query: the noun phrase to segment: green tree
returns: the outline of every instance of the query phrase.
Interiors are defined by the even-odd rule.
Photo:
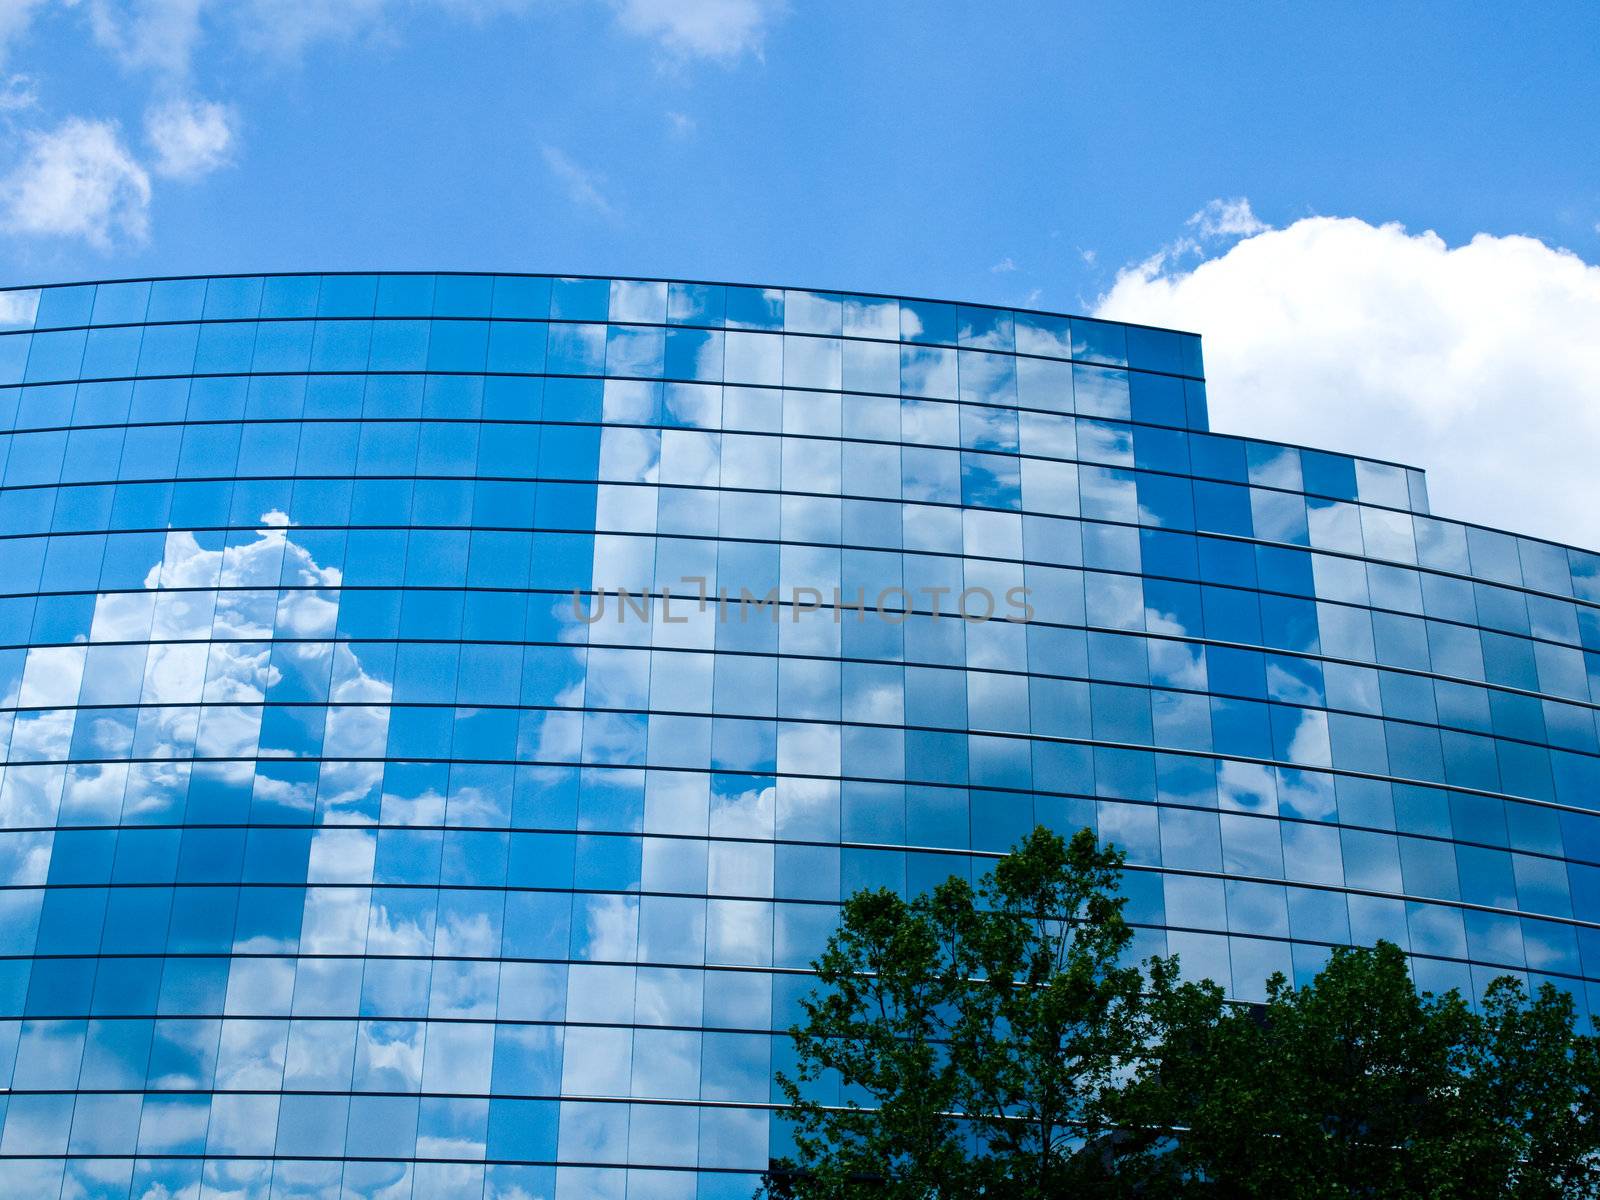
[[[1392,1197],[1431,1195],[1436,1163],[1428,1151],[1447,1134],[1463,1046],[1472,1017],[1455,995],[1438,1000],[1417,996],[1399,948],[1384,943],[1375,951],[1339,949],[1312,986],[1295,990],[1280,974],[1268,982],[1265,1008],[1229,1007],[1163,1012],[1164,1040],[1144,1069],[1150,1092],[1159,1099],[1142,1114],[1150,1124],[1183,1130],[1169,1164],[1185,1182],[1208,1181],[1207,1190],[1221,1196],[1290,1198],[1370,1195]]]
[[[1505,976],[1489,984],[1481,1004],[1482,1018],[1469,1049],[1468,1075],[1461,1094],[1474,1138],[1462,1156],[1462,1173],[1505,1180],[1500,1195],[1523,1200],[1600,1196],[1600,1045],[1593,1036],[1576,1035],[1577,1012],[1571,995],[1545,983],[1530,997],[1518,980]]]
[[[971,891],[962,882],[953,880],[908,903],[884,890],[856,893],[844,903],[839,926],[816,963],[820,991],[802,1002],[807,1022],[790,1029],[798,1059],[797,1078],[778,1072],[777,1082],[790,1104],[788,1115],[795,1127],[796,1160],[779,1162],[767,1185],[771,1195],[797,1198],[877,1195],[899,1200],[971,1194],[973,1171],[960,1128],[948,1116],[959,1105],[959,1070],[947,1048],[955,999],[962,992],[959,960],[971,912]],[[844,1083],[846,1098],[842,1105],[822,1105],[814,1097],[820,1085]]]
[[[1147,1186],[1147,1194],[1299,1200],[1353,1197],[1550,1199],[1596,1195],[1595,1042],[1576,1033],[1571,997],[1546,984],[1533,999],[1509,976],[1492,983],[1477,1014],[1455,993],[1418,995],[1400,948],[1383,941],[1374,948],[1339,948],[1310,985],[1295,989],[1279,974],[1268,981],[1265,1006],[1223,1006],[1219,988],[1174,988],[1157,973],[1150,1004],[1161,1035],[1124,1097],[1121,1115],[1135,1128],[1176,1131]]]
[[[815,964],[820,989],[802,1004],[806,1020],[791,1030],[799,1060],[796,1075],[778,1074],[795,1130],[796,1156],[777,1165],[767,1192],[797,1197],[905,1197],[1116,1195],[1122,1190],[1122,1144],[1116,1135],[1116,1099],[1153,1034],[1142,975],[1126,958],[1132,935],[1116,890],[1123,857],[1084,829],[1068,842],[1041,826],[974,887],[957,877],[910,901],[883,890],[855,894],[843,906],[840,926]],[[818,1084],[831,1077],[841,1085],[838,1105],[818,1102]]]
[[[1129,963],[1131,938],[1116,888],[1123,858],[1084,829],[1068,842],[1040,827],[974,887],[957,877],[910,901],[883,890],[852,895],[816,967],[818,981],[792,1034],[798,1067],[778,1076],[797,1150],[768,1173],[768,1197],[915,1200],[979,1197],[1114,1196],[1326,1200],[1360,1197],[1405,1200],[1569,1200],[1600,1195],[1600,1051],[1594,1037],[1578,1035],[1572,998],[1547,984],[1531,996],[1509,976],[1490,984],[1476,1012],[1455,993],[1418,994],[1399,947],[1339,948],[1312,982],[1299,988],[1274,975],[1264,1004],[1230,1004],[1213,981],[1183,982],[1175,957]]]

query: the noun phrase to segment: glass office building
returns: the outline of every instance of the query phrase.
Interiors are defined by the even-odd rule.
[[[910,890],[984,865],[1036,823],[1096,830],[1124,847],[1140,953],[1168,951],[1247,998],[1276,970],[1307,978],[1335,944],[1388,938],[1409,949],[1421,985],[1475,989],[1503,971],[1572,989],[1587,1012],[1600,979],[1600,556],[1431,516],[1418,470],[1208,432],[1198,338],[1125,324],[874,296],[655,281],[472,275],[318,275],[138,281],[0,291],[0,747],[0,1195],[23,1198],[745,1198],[782,1140],[770,1078],[840,896],[866,885]]]

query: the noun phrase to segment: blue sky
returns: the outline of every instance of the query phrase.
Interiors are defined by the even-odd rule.
[[[22,282],[151,273],[409,267],[661,274],[904,292],[1120,315],[1199,327],[1206,336],[1219,424],[1441,466],[1455,425],[1530,416],[1507,359],[1560,360],[1549,421],[1591,421],[1600,368],[1577,342],[1600,307],[1600,14],[1592,3],[1529,7],[1510,24],[1492,7],[1431,5],[1252,6],[844,3],[692,0],[0,0],[0,280]],[[1376,394],[1353,425],[1296,400],[1377,341],[1412,357],[1407,395]],[[1535,497],[1509,514],[1530,531],[1600,542],[1596,519],[1567,520]],[[1250,367],[1264,360],[1293,365],[1306,343],[1328,355],[1315,379]],[[1461,398],[1481,383],[1485,336],[1499,390]],[[1259,329],[1290,310],[1302,316],[1268,346]],[[1480,235],[1505,253],[1462,256]],[[1576,441],[1592,454],[1600,437],[1599,418]],[[1381,429],[1394,404],[1416,419]],[[1430,386],[1428,364],[1454,364]]]

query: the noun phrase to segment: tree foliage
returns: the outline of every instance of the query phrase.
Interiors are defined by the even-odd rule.
[[[1382,943],[1375,951],[1339,949],[1311,987],[1294,989],[1279,975],[1270,980],[1265,1009],[1193,1009],[1166,1015],[1166,1038],[1130,1099],[1146,1122],[1183,1129],[1169,1162],[1177,1182],[1208,1181],[1184,1190],[1239,1197],[1430,1196],[1448,1181],[1451,1134],[1457,1087],[1472,1021],[1470,1010],[1456,996],[1422,997],[1411,987],[1403,953]]]
[[[1068,842],[1041,827],[974,888],[957,877],[910,901],[884,890],[858,893],[845,903],[840,928],[816,963],[819,991],[803,1003],[806,1021],[792,1030],[799,1064],[796,1076],[777,1076],[795,1126],[796,1159],[781,1166],[768,1190],[794,1196],[926,1198],[952,1196],[1098,1194],[1115,1182],[1102,1146],[1116,1125],[1108,1104],[1151,1035],[1141,974],[1123,961],[1131,936],[1115,886],[1122,859],[1084,830]],[[840,1104],[821,1104],[815,1087],[831,1075],[843,1085]]]
[[[1577,1033],[1572,997],[1545,983],[1532,995],[1510,976],[1493,982],[1475,1008],[1456,994],[1418,994],[1399,947],[1339,948],[1306,987],[1273,976],[1263,1005],[1230,1005],[1216,983],[1183,981],[1175,957],[1129,962],[1132,936],[1116,889],[1122,858],[1084,829],[1068,842],[1040,827],[974,887],[957,877],[910,901],[883,890],[855,894],[816,967],[818,982],[794,1030],[797,1070],[777,1077],[794,1131],[794,1154],[774,1164],[764,1189],[771,1197],[902,1198],[1105,1196],[1282,1198],[1388,1197],[1553,1199],[1600,1195],[1600,1058],[1594,1038]]]

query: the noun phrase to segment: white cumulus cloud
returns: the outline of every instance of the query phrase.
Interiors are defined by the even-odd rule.
[[[19,155],[0,183],[0,228],[13,235],[80,238],[105,251],[120,241],[142,242],[148,235],[153,175],[193,181],[227,162],[237,141],[231,109],[206,101],[172,100],[152,108],[146,115],[145,132],[151,155],[137,155],[126,145],[117,122],[73,116],[50,128],[34,129],[21,134]]]
[[[1600,267],[1530,237],[1481,234],[1452,248],[1434,232],[1411,233],[1397,223],[1376,226],[1355,218],[1308,217],[1279,230],[1260,225],[1243,200],[1210,205],[1191,222],[1202,235],[1248,234],[1221,254],[1189,267],[1165,253],[1122,271],[1095,308],[1098,315],[1201,332],[1214,429],[1394,460],[1427,469],[1432,508],[1437,514],[1600,548]]]
[[[117,233],[138,241],[147,235],[151,186],[148,172],[129,153],[114,122],[73,117],[48,130],[37,130],[25,134],[22,158],[0,182],[0,225],[14,234],[80,237],[101,248],[109,248]]]
[[[146,115],[146,137],[155,154],[152,169],[159,175],[181,179],[195,179],[225,164],[235,144],[234,117],[227,107],[219,103],[178,99],[153,107]]]
[[[731,60],[747,53],[761,54],[769,25],[787,8],[780,0],[616,0],[618,23],[631,33],[658,40],[668,52],[685,57]]]

